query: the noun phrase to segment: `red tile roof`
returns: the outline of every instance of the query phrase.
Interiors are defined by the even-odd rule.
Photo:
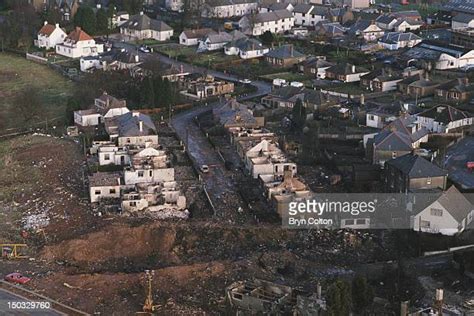
[[[93,38],[85,32],[79,27],[76,27],[74,31],[73,31],[67,36],[66,40],[70,40],[74,42],[92,40]]]
[[[56,28],[56,26],[52,24],[45,24],[40,30],[38,33],[42,35],[49,36],[53,33]]]

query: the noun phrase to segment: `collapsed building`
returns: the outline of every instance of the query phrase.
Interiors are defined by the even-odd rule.
[[[318,285],[316,293],[310,294],[299,291],[287,286],[274,283],[262,280],[254,279],[256,280],[240,281],[236,282],[226,288],[226,295],[230,305],[235,309],[245,313],[258,314],[308,316],[321,316],[326,310],[326,301],[322,298],[321,287]]]
[[[189,218],[189,213],[186,208],[186,199],[180,190],[178,184],[175,180],[175,173],[167,154],[158,143],[157,128],[149,116],[135,111],[125,111],[124,114],[104,118],[104,127],[109,137],[109,140],[93,142],[90,152],[94,157],[99,168],[113,168],[114,172],[96,172],[89,177],[90,195],[90,200],[94,207],[107,210],[114,210],[119,212],[123,215],[145,215],[155,218]]]

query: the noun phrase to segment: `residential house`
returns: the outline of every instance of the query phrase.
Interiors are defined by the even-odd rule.
[[[375,41],[383,36],[385,32],[381,28],[376,25],[374,21],[364,20],[360,20],[356,22],[349,28],[348,33],[354,36],[359,37],[363,39],[368,42]]]
[[[383,48],[390,50],[396,50],[407,47],[413,47],[422,42],[422,38],[410,32],[409,33],[393,32],[389,32],[384,35],[379,41]]]
[[[182,12],[183,10],[184,4],[184,0],[165,0],[165,6],[168,10],[176,12]]]
[[[402,32],[415,31],[420,29],[424,24],[424,22],[415,20],[405,19],[398,19],[396,23],[394,24],[393,29],[396,32]]]
[[[128,113],[129,111],[126,105],[126,100],[118,99],[104,92],[100,97],[95,99],[93,105],[89,109],[76,111],[74,113],[74,121],[77,126],[83,127],[96,126],[104,122],[105,119],[108,119]]]
[[[457,109],[449,105],[439,105],[417,114],[419,124],[431,132],[436,133],[448,133],[466,126],[471,126],[473,123],[473,117],[467,113]]]
[[[294,10],[294,3],[296,6],[296,3],[286,2],[271,2],[273,3],[265,4],[261,4],[258,11],[260,13],[270,12],[274,11],[283,10],[287,10],[291,12]]]
[[[298,51],[294,49],[293,44],[284,45],[274,49],[270,50],[265,56],[265,60],[270,64],[274,66],[283,67],[290,67],[299,63],[305,60],[306,56]]]
[[[338,22],[332,22],[320,21],[315,27],[315,33],[320,36],[325,37],[330,39],[343,37],[346,33],[346,29]]]
[[[112,49],[99,55],[93,56],[82,57],[80,60],[80,68],[82,72],[90,72],[99,69],[106,71],[120,70],[131,69],[141,64],[140,59],[138,53],[134,52],[130,52],[125,49],[116,50]]]
[[[44,24],[37,34],[37,40],[35,40],[35,46],[40,48],[44,48],[48,50],[55,48],[56,45],[63,43],[67,35],[63,29],[59,27],[59,24],[52,25],[45,21]]]
[[[338,80],[344,82],[356,82],[360,81],[360,77],[369,73],[369,70],[355,65],[346,63],[341,63],[343,64],[338,64],[333,66],[326,69],[326,79],[334,80]]]
[[[423,18],[420,13],[416,10],[408,10],[404,11],[396,11],[391,13],[395,18],[400,19],[414,21],[423,21]]]
[[[292,12],[293,16],[294,16],[295,20],[294,24],[298,26],[315,26],[319,22],[325,20],[328,8],[323,6],[317,6],[309,4],[296,4]]]
[[[436,89],[440,84],[440,83],[429,79],[421,78],[421,79],[414,81],[407,86],[407,94],[415,98],[417,98],[429,96],[433,95]]]
[[[234,99],[230,99],[229,101],[225,103],[221,106],[213,109],[213,114],[214,120],[227,129],[243,128],[248,129],[260,128],[264,126],[264,117],[254,116],[254,113],[249,109],[247,105],[238,102]]]
[[[294,18],[291,12],[287,10],[278,10],[276,11],[267,12],[263,13],[259,13],[255,15],[247,15],[241,18],[238,23],[241,30],[246,34],[250,35],[257,36],[261,35],[267,31],[274,33],[283,33],[292,29],[294,25]]]
[[[140,40],[147,39],[154,39],[158,41],[166,41],[170,39],[173,35],[173,29],[168,25],[162,21],[156,20],[150,18],[142,12],[139,14],[129,17],[131,18],[120,26],[120,31],[121,35],[128,37],[130,39],[136,39]]]
[[[428,131],[424,128],[420,127],[416,122],[416,118],[412,116],[407,117],[400,117],[382,129],[383,130],[367,141],[368,154],[372,157],[372,163],[377,164],[383,167],[386,161],[412,152],[414,149],[419,148],[420,144],[428,141]]]
[[[293,176],[297,173],[297,168],[296,164],[289,161],[277,144],[269,140],[264,139],[255,146],[247,151],[246,154],[245,163],[246,169],[253,178],[256,179],[261,175],[266,175],[283,176],[285,171],[291,171]]]
[[[103,52],[104,49],[103,44],[96,44],[95,40],[85,32],[79,27],[76,27],[64,40],[64,42],[56,45],[56,52],[57,54],[71,58],[77,58],[89,56],[95,56]]]
[[[422,157],[415,154],[410,153],[385,162],[384,175],[385,192],[398,193],[416,192],[438,190],[445,190],[447,183],[447,178],[448,172]]]
[[[113,28],[119,27],[123,25],[124,23],[130,19],[130,15],[128,12],[124,11],[118,11],[120,12],[115,12],[110,20],[110,22]]]
[[[344,6],[347,6],[348,8],[357,9],[362,9],[369,8],[371,3],[371,1],[369,0],[344,0]]]
[[[435,97],[438,99],[455,102],[464,102],[468,101],[472,98],[474,91],[474,84],[470,83],[468,77],[464,77],[449,81],[438,86],[435,91]]]
[[[402,81],[398,82],[397,87],[398,91],[405,95],[408,93],[408,86],[414,82],[419,80],[422,79],[422,74],[418,73],[410,74],[407,73],[405,78]]]
[[[210,34],[214,34],[217,33],[213,30],[209,28],[203,28],[199,29],[185,30],[180,34],[179,38],[179,42],[181,45],[190,46],[198,45],[200,40]]]
[[[241,38],[234,41],[227,43],[224,47],[224,51],[226,55],[238,55],[240,58],[245,59],[257,58],[262,57],[269,52],[269,48],[265,47],[261,42],[256,39]]]
[[[230,94],[234,92],[234,83],[230,82],[222,81],[216,81],[213,76],[208,75],[204,77],[200,77],[195,80],[189,80],[184,83],[186,90],[186,95],[195,98],[200,99],[204,99],[215,96]]]
[[[330,8],[327,14],[327,19],[332,22],[335,23],[339,23],[342,25],[344,25],[354,20],[354,13],[353,13],[351,8],[347,7],[339,7],[335,8]]]
[[[79,8],[81,0],[54,0],[50,2],[50,8],[57,10],[60,12],[62,21],[72,21]]]
[[[104,201],[102,200],[119,199],[120,197],[120,192],[122,177],[121,173],[117,172],[98,172],[89,176],[89,187],[90,199],[91,203],[99,203]]]
[[[310,57],[306,59],[306,60],[299,64],[299,71],[304,73],[305,75],[315,77],[313,78],[321,79],[325,79],[326,77],[326,70],[331,67],[334,66],[334,63],[329,62],[324,59],[316,57]]]
[[[474,64],[474,50],[465,49],[459,46],[439,44],[434,42],[425,41],[405,52],[402,57],[407,61],[407,64],[414,63],[419,63],[424,68],[429,70],[433,68],[439,70],[456,69],[468,65]]]
[[[429,233],[440,234],[452,236],[463,232],[472,222],[474,215],[474,208],[470,201],[453,185],[446,191],[441,193],[437,199],[434,198],[428,199],[427,203],[413,203],[416,208],[416,215],[412,216],[411,221],[411,228],[415,231]]]
[[[473,28],[474,26],[474,16],[473,14],[463,13],[459,13],[452,17],[451,27],[452,29],[456,29]]]
[[[243,16],[257,12],[258,5],[256,0],[206,0],[201,11],[201,16],[207,18],[224,18],[239,17]]]
[[[149,185],[167,182],[171,181],[175,181],[174,168],[170,167],[169,159],[165,152],[161,150],[157,150],[150,146],[148,146],[131,157],[131,165],[125,168],[124,169],[124,184],[128,186],[132,185],[143,184]]]
[[[376,25],[383,30],[388,31],[393,31],[394,27],[394,26],[397,22],[397,19],[391,14],[384,14],[377,17],[377,19],[375,21]]]
[[[128,112],[122,115],[113,117],[105,120],[105,128],[111,140],[117,140],[118,146],[133,146],[158,145],[158,137],[156,128],[151,118],[147,115],[135,111],[133,112]]]
[[[376,108],[367,111],[366,116],[366,126],[374,128],[381,129],[397,119],[400,113],[400,109],[392,106],[380,106]]]
[[[338,103],[336,98],[331,97],[331,96],[316,90],[302,87],[284,86],[275,89],[261,99],[261,103],[270,108],[293,108],[295,104],[298,100],[302,101],[303,105],[307,110],[307,112],[312,112]]]
[[[199,41],[198,52],[210,51],[219,50],[223,48],[227,43],[241,39],[246,38],[246,35],[241,32],[237,30],[235,30],[230,33],[225,32],[211,33],[207,35]]]
[[[382,92],[393,91],[397,90],[397,84],[404,79],[401,74],[397,72],[392,71],[392,69],[386,69],[384,68],[379,70],[371,72],[367,74],[360,77],[361,86],[371,91]]]

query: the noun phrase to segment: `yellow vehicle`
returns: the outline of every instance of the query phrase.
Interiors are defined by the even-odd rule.
[[[25,255],[24,255],[22,250],[28,246],[25,244],[0,244],[1,256],[1,257],[9,259],[24,259],[29,257]]]
[[[233,23],[231,22],[225,22],[224,25],[224,29],[229,30],[229,31],[233,30]]]

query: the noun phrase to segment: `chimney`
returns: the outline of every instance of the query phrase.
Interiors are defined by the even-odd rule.
[[[141,119],[139,122],[139,130],[142,134],[143,130],[143,122]]]
[[[101,5],[99,2],[96,6],[97,9],[101,9]]]
[[[55,27],[58,28],[60,27],[58,22],[57,24],[56,22]]]
[[[47,25],[48,23],[48,21],[44,21],[44,25]]]
[[[356,71],[356,66],[354,65],[352,65],[352,73],[355,73]]]
[[[291,43],[290,48],[290,57],[293,57],[294,53],[293,45]]]
[[[140,11],[140,15],[144,15],[144,12],[142,11]]]
[[[318,299],[322,299],[322,287],[320,283],[318,281],[317,286],[317,297]]]
[[[80,32],[81,31],[81,27],[77,26],[76,25],[75,30],[76,32]]]
[[[139,55],[137,55],[139,54],[135,55],[135,62],[138,63],[139,61]]]

